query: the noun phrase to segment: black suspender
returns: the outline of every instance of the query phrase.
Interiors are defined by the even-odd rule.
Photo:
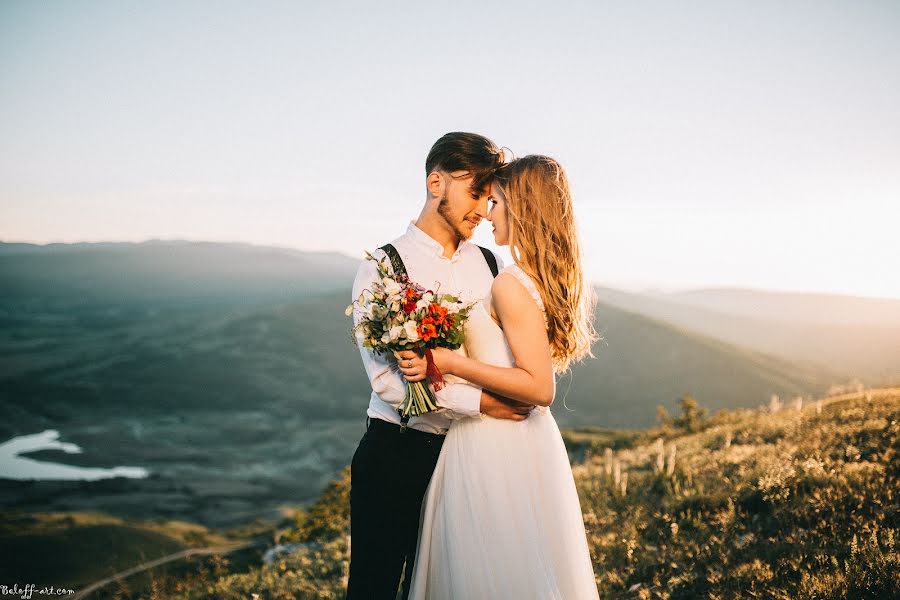
[[[492,273],[493,277],[497,277],[498,273],[498,266],[496,258],[493,252],[484,247],[478,246],[482,253]]]
[[[379,248],[386,253],[389,258],[395,275],[408,275],[405,265],[395,247],[391,244],[387,244]],[[496,258],[492,252],[485,247],[477,246],[481,251],[494,277],[498,276],[498,266]],[[401,417],[401,431],[405,431],[410,417],[403,415],[401,410],[397,409]]]
[[[394,274],[407,274],[405,266],[398,252],[392,244],[387,244],[379,248],[386,253],[390,260]],[[482,253],[494,278],[498,275],[498,264],[495,256],[492,251],[484,247],[477,246]]]
[[[397,275],[408,275],[404,264],[399,254],[392,244],[387,244],[379,248],[386,253],[390,260],[394,274]]]

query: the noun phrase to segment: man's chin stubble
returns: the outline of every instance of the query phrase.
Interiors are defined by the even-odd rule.
[[[439,215],[443,218],[448,227],[453,231],[457,244],[463,241],[467,241],[474,236],[474,228],[467,233],[458,226],[453,225],[449,217],[448,201],[445,195],[440,200],[437,211]]]

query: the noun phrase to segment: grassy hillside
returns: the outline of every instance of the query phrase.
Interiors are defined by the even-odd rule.
[[[0,513],[0,553],[5,558],[0,564],[0,579],[5,582],[26,582],[80,590],[92,582],[103,579],[141,563],[191,548],[229,545],[248,541],[265,529],[259,523],[239,530],[223,532],[213,531],[196,524],[180,521],[141,521],[122,519],[92,512],[36,513],[19,510]],[[183,561],[158,572],[168,572],[173,575],[185,575],[197,569]],[[131,585],[145,585],[151,580],[145,576],[130,579]],[[111,589],[105,589],[98,596],[108,595]]]
[[[727,599],[761,598],[820,600],[843,598],[891,598],[900,596],[900,555],[895,542],[900,529],[900,511],[896,494],[900,480],[900,388],[845,396],[773,412],[758,410],[720,411],[708,418],[700,408],[685,406],[683,413],[662,426],[636,433],[586,429],[565,434],[571,450],[584,453],[585,459],[573,466],[601,598],[682,599],[706,598]],[[234,599],[340,598],[344,584],[348,538],[348,476],[333,482],[317,502],[283,531],[280,540],[301,544],[268,565],[181,577],[156,576],[154,591],[137,596],[177,600]]]

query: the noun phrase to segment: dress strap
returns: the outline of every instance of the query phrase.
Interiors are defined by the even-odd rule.
[[[517,264],[513,263],[503,268],[501,272],[508,272],[517,278],[529,293],[540,308],[546,323],[547,319],[546,312],[544,304],[540,294],[534,282]]]

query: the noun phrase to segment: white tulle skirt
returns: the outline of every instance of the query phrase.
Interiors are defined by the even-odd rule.
[[[423,504],[417,556],[410,598],[417,600],[491,600],[504,599],[567,600],[598,599],[598,594],[587,544],[581,510],[568,457],[556,422],[549,410],[537,408],[523,423],[486,417],[455,421],[448,432]]]

